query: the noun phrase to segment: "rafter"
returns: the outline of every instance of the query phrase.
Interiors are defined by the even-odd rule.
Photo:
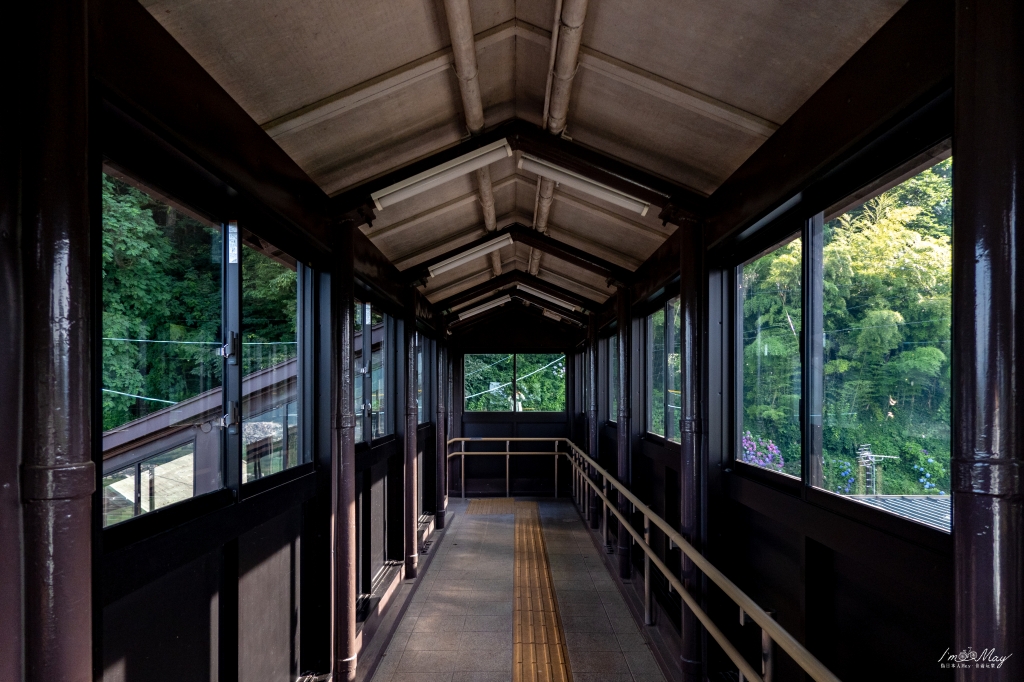
[[[488,233],[479,239],[436,256],[403,272],[411,283],[429,278],[429,268],[496,239],[508,234],[515,243],[521,243],[541,251],[561,260],[609,279],[624,283],[631,280],[633,274],[625,269],[588,252],[560,241],[519,224],[514,224],[499,231]]]
[[[502,288],[521,283],[542,292],[558,298],[589,311],[595,311],[602,305],[596,301],[563,288],[519,270],[514,270],[438,301],[434,305],[436,310],[443,312]]]

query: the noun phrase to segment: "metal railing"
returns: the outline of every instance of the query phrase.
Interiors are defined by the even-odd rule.
[[[555,487],[555,497],[558,497],[558,456],[568,454],[558,449],[558,445],[565,439],[554,438],[462,438],[453,438],[448,441],[449,447],[454,443],[461,443],[461,450],[447,453],[447,458],[460,457],[460,486],[461,496],[464,500],[466,496],[465,477],[465,456],[505,456],[506,490],[506,497],[510,497],[510,456],[529,456],[546,455],[555,457],[554,473]],[[550,442],[554,441],[555,450],[539,451],[511,451],[511,442]],[[504,451],[465,451],[466,442],[482,443],[493,442],[502,442],[506,443]]]
[[[645,623],[651,624],[651,595],[650,566],[654,564],[738,669],[744,679],[753,682],[764,682],[766,677],[770,680],[770,667],[765,677],[757,673],[714,623],[678,578],[657,555],[650,544],[650,525],[657,526],[693,563],[697,568],[737,605],[745,616],[761,627],[764,641],[766,636],[780,647],[816,682],[841,682],[822,663],[710,562],[677,531],[636,497],[632,492],[567,438],[458,438],[448,443],[462,442],[462,452],[449,453],[448,457],[463,456],[470,455],[506,455],[506,494],[508,494],[508,456],[520,454],[554,455],[556,460],[556,497],[557,493],[557,457],[560,453],[568,458],[573,468],[573,494],[576,504],[589,513],[589,505],[583,503],[586,492],[590,490],[601,501],[603,532],[606,545],[608,537],[608,513],[614,515],[644,551]],[[643,517],[643,530],[641,534],[608,498],[609,488],[615,488]],[[509,452],[510,442],[553,442],[556,452]],[[505,452],[465,452],[465,442],[503,442],[507,443]],[[601,483],[593,479],[587,470],[589,466]],[[556,450],[564,442],[568,452]],[[465,491],[463,466],[463,497]]]

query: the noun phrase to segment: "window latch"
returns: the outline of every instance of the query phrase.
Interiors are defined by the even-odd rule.
[[[231,330],[228,334],[228,341],[218,350],[218,355],[226,359],[230,365],[238,365],[238,344],[239,338],[237,332]]]
[[[227,408],[227,412],[221,419],[221,424],[222,428],[226,428],[229,435],[237,435],[239,432],[239,410],[237,401],[229,401]]]

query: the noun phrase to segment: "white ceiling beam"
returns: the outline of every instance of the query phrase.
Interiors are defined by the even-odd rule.
[[[392,224],[380,225],[364,230],[366,236],[373,239],[403,231],[456,209],[480,201],[479,192],[474,191],[451,200],[433,208]],[[516,184],[516,175],[510,175],[492,184],[492,192]]]
[[[567,277],[546,267],[540,269],[538,276],[542,279],[556,280],[551,283],[583,296],[600,302],[604,300],[616,291],[614,287],[609,287],[603,290],[591,286],[579,280]]]
[[[470,237],[482,237],[489,233],[483,225],[473,225],[472,227],[454,234],[449,234],[415,251],[395,256],[392,261],[399,270],[404,270],[428,259],[452,249],[460,241]],[[523,223],[530,219],[523,214],[518,212],[512,212],[496,219],[496,230],[500,230],[514,223]]]
[[[453,52],[449,47],[426,56],[280,117],[262,124],[262,128],[274,139],[297,132],[340,115],[348,110],[368,103],[444,71],[451,67],[453,60]],[[505,41],[515,36],[515,20],[510,20],[475,36],[477,50]]]

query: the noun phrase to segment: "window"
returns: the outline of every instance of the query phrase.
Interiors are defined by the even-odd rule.
[[[608,420],[612,422],[617,422],[619,385],[618,378],[618,352],[617,335],[612,335],[608,340],[608,403],[609,407]]]
[[[464,359],[464,402],[466,411],[491,412],[495,411],[542,412],[560,412],[566,409],[566,364],[564,354],[467,354]]]
[[[424,393],[425,389],[425,379],[424,364],[425,346],[427,341],[418,331],[415,336],[416,342],[416,395],[418,419],[418,423],[422,424],[429,421],[429,417]]]
[[[301,463],[298,435],[298,287],[295,261],[253,235],[244,234],[241,257],[242,297],[242,340],[241,344],[243,396],[242,457],[242,483],[249,482],[289,468]]]
[[[371,438],[379,438],[392,432],[389,427],[390,419],[390,413],[388,409],[387,372],[389,365],[387,352],[389,326],[386,322],[385,315],[375,308],[368,306],[369,312],[368,316],[372,347],[370,356],[371,360],[370,374],[371,384],[369,393],[370,397]]]
[[[565,410],[566,396],[566,363],[564,354],[516,354],[516,412],[561,412]]]
[[[354,412],[357,417],[355,421],[355,443],[364,441],[363,426],[363,419],[359,418],[364,414],[363,400],[364,390],[363,369],[364,365],[363,344],[364,321],[366,316],[367,305],[357,299],[354,303],[353,378],[353,398]]]
[[[679,442],[680,400],[680,374],[679,297],[675,297],[647,318],[647,351],[645,359],[647,374],[647,432]]]
[[[950,526],[950,401],[952,162],[949,158],[826,223],[822,240],[824,316],[822,486],[826,489],[948,530]]]
[[[104,525],[109,525],[200,493],[222,488],[220,430],[223,361],[218,352],[222,344],[222,244],[220,228],[191,210],[159,195],[108,167],[101,180],[102,222],[102,408],[104,465]],[[179,437],[183,428],[195,438],[187,454],[178,448],[140,465],[132,447]]]
[[[103,526],[106,527],[189,498],[194,495],[195,443],[189,442],[163,453],[152,456],[103,476]]]
[[[802,470],[799,408],[801,393],[801,358],[800,354],[802,265],[801,240],[795,239],[742,266],[739,270],[739,303],[742,313],[742,405],[740,441],[736,459],[745,463],[792,476],[800,476]]]

